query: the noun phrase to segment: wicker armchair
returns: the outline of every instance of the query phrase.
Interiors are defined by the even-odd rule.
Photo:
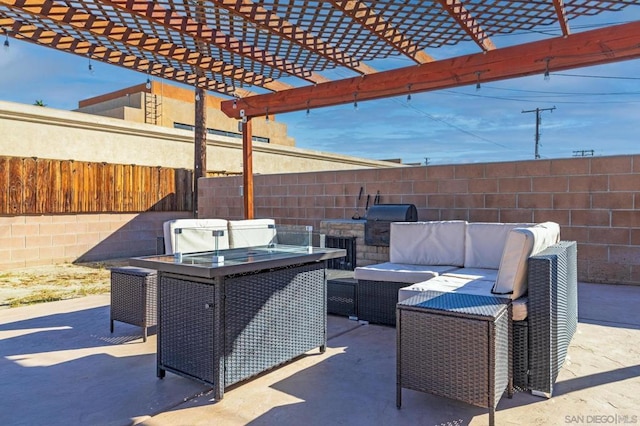
[[[568,347],[577,327],[577,246],[575,241],[563,241],[528,259],[528,318],[524,321],[517,321],[513,323],[514,342],[513,355],[515,386],[521,389],[530,390],[536,395],[550,397],[559,371],[565,361]]]

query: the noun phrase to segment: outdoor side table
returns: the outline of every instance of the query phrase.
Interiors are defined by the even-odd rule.
[[[147,341],[147,328],[157,324],[157,271],[144,268],[126,266],[111,269],[111,295],[110,324],[111,334],[114,330],[114,320],[142,327],[143,331],[143,342]]]
[[[505,389],[512,396],[510,340],[511,330],[510,301],[502,298],[455,293],[445,293],[433,291],[426,291],[397,304],[397,407],[401,408],[401,391],[405,388],[447,397],[489,409],[490,424],[494,425],[495,409]]]

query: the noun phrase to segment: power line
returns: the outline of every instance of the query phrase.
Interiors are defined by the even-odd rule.
[[[448,94],[461,95],[465,96],[499,100],[506,101],[529,102],[540,102],[539,99],[534,100],[524,97],[514,97],[494,96],[460,92],[448,90],[443,90],[442,93]],[[594,102],[582,101],[562,101],[554,99],[555,100],[543,101],[544,102],[565,104],[582,105],[592,105]],[[597,101],[601,104],[634,104],[640,102],[640,100],[638,101],[626,100],[628,101]]]
[[[609,76],[604,76],[592,75],[580,74],[558,73],[552,73],[553,77],[554,76],[577,77],[582,78],[609,79],[626,80],[640,80],[640,77],[631,77]]]
[[[434,116],[418,108],[413,105],[403,101],[397,98],[390,98],[391,101],[398,103],[404,107],[411,109],[421,114],[434,121],[439,122],[470,136],[501,147],[509,149],[509,147],[505,145],[499,143],[483,137],[472,132],[455,125],[444,120]]]
[[[529,93],[549,95],[560,96],[615,96],[636,95],[640,95],[639,91],[631,92],[626,91],[624,92],[567,92],[545,91],[534,90],[518,89],[498,87],[490,85],[483,85],[483,88],[486,88],[496,90],[515,92],[524,93]]]

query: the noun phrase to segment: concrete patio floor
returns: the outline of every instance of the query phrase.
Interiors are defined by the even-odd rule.
[[[487,410],[447,399],[403,389],[403,405],[400,411],[395,407],[395,328],[362,324],[337,316],[328,316],[329,339],[326,353],[312,351],[295,361],[227,390],[223,400],[216,402],[209,387],[170,373],[161,381],[155,377],[156,336],[152,335],[143,344],[139,328],[117,322],[114,334],[109,333],[109,295],[100,295],[0,311],[0,425],[246,425],[484,425],[488,423]],[[621,424],[640,424],[640,287],[588,284],[579,285],[579,326],[569,351],[569,360],[559,374],[553,398],[543,399],[523,392],[501,400],[496,411],[496,425]]]

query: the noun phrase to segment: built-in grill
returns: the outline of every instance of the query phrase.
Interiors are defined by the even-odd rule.
[[[417,210],[414,204],[375,204],[369,208],[366,214],[365,231],[365,244],[371,246],[389,246],[390,234],[390,226],[391,222],[417,222]]]

